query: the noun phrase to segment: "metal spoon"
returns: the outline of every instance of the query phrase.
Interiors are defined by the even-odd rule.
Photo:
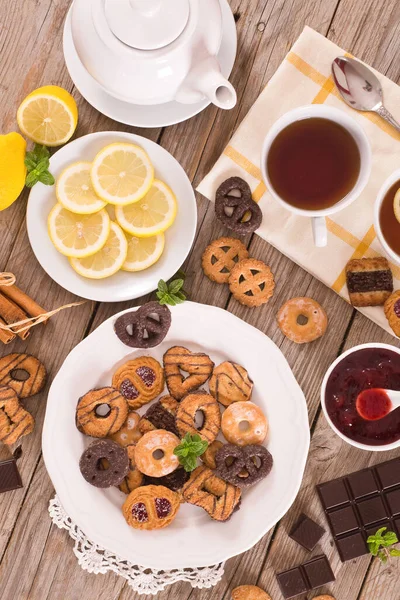
[[[378,79],[370,69],[360,62],[352,58],[344,57],[337,57],[332,64],[332,72],[335,83],[344,101],[352,108],[362,111],[371,111],[377,113],[398,131],[400,132],[400,124],[383,105],[383,94],[381,85]]]
[[[400,391],[392,390],[388,390],[377,388],[373,388],[361,391],[356,400],[356,409],[359,415],[366,420],[372,421],[382,419],[390,413],[400,407]]]

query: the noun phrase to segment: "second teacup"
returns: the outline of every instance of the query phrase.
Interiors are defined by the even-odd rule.
[[[369,179],[371,168],[371,149],[366,135],[358,123],[341,110],[321,105],[309,105],[292,110],[277,120],[268,133],[262,149],[261,168],[264,180],[269,190],[279,203],[293,213],[312,218],[314,239],[316,246],[321,247],[327,245],[327,231],[325,217],[341,210],[353,202],[361,193]]]

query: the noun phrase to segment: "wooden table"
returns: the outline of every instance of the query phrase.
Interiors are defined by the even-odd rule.
[[[400,83],[400,4],[395,0],[232,0],[239,36],[239,50],[232,80],[238,91],[238,106],[229,113],[211,107],[187,123],[164,129],[140,130],[120,125],[99,114],[81,98],[68,76],[62,53],[62,28],[70,0],[16,0],[0,4],[0,78],[1,134],[16,129],[16,110],[21,100],[34,88],[49,83],[61,85],[73,93],[81,111],[77,136],[100,130],[123,130],[138,133],[158,142],[179,159],[195,186],[213,165],[231,136],[306,24]],[[200,257],[206,244],[225,232],[215,220],[212,205],[198,195],[199,223],[195,245],[184,267],[187,274],[186,287],[192,300],[225,308],[263,331],[277,343],[287,358],[307,398],[312,439],[310,454],[301,491],[289,514],[250,551],[229,561],[222,582],[212,590],[192,590],[189,584],[177,584],[158,595],[159,600],[230,600],[230,591],[239,584],[252,583],[267,589],[274,600],[281,600],[274,573],[305,559],[308,554],[286,536],[288,530],[302,509],[321,523],[325,523],[315,492],[316,483],[389,458],[399,453],[371,454],[354,449],[333,435],[321,413],[319,402],[320,383],[327,367],[341,351],[358,343],[373,341],[395,343],[394,339],[355,311],[336,295],[257,236],[247,239],[252,255],[267,261],[276,275],[277,289],[271,301],[261,309],[246,309],[231,298],[226,287],[213,284],[201,272]],[[22,442],[23,455],[19,463],[25,488],[0,496],[0,600],[133,600],[137,597],[123,579],[112,574],[93,576],[80,569],[72,550],[73,544],[67,533],[52,526],[46,509],[54,491],[41,456],[41,431],[48,389],[28,402],[36,421],[36,431]],[[25,190],[22,198],[0,216],[0,271],[14,271],[23,288],[49,309],[76,299],[51,281],[38,264],[30,248],[25,226],[25,207],[28,194]],[[143,302],[146,298],[134,303],[94,305],[90,303],[57,316],[45,329],[36,330],[25,343],[18,341],[0,352],[0,356],[10,351],[26,351],[42,358],[50,372],[49,383],[72,348],[103,321],[118,311]],[[400,559],[385,567],[367,557],[342,565],[328,534],[321,545],[332,563],[337,579],[331,590],[337,600],[399,600]],[[313,345],[297,346],[284,338],[277,327],[275,316],[281,304],[293,295],[314,297],[327,309],[330,322],[328,333]]]

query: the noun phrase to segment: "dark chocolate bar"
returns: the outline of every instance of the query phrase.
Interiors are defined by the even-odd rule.
[[[21,488],[23,487],[21,477],[17,466],[15,456],[0,462],[0,494],[3,493]]]
[[[354,559],[369,553],[367,542],[368,537],[374,534],[382,527],[386,527],[400,536],[400,457],[380,464],[373,467],[364,469],[343,477],[318,485],[317,489],[335,542],[342,562]]]
[[[313,551],[317,544],[325,533],[325,530],[313,520],[303,513],[298,519],[291,530],[289,536],[308,551]]]
[[[302,594],[313,590],[335,581],[335,577],[328,560],[325,554],[314,558],[294,568],[287,570],[276,575],[278,583],[285,600],[288,600]]]

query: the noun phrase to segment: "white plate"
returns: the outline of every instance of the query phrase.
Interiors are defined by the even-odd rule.
[[[194,191],[186,174],[178,162],[162,147],[143,137],[127,133],[115,132],[100,132],[81,137],[63,147],[52,156],[50,163],[50,170],[56,179],[69,164],[82,160],[91,161],[105,145],[115,142],[128,142],[138,144],[146,150],[155,167],[156,177],[166,182],[175,193],[178,203],[178,214],[172,227],[165,233],[166,239],[164,253],[157,263],[145,271],[134,273],[120,272],[109,278],[101,280],[92,280],[83,278],[72,269],[67,258],[57,251],[50,240],[47,229],[47,221],[48,215],[56,200],[54,187],[36,184],[30,193],[27,211],[27,226],[30,243],[38,261],[51,278],[67,290],[81,297],[96,301],[109,302],[126,301],[140,297],[156,289],[160,279],[168,280],[177,272],[189,253],[194,239],[197,222],[197,209]]]
[[[168,126],[182,122],[196,115],[205,109],[211,103],[206,99],[198,103],[186,105],[176,102],[169,102],[161,105],[153,106],[135,105],[120,100],[108,94],[87,71],[83,66],[76,52],[72,37],[71,26],[71,9],[67,16],[64,28],[63,48],[66,65],[72,80],[83,97],[95,108],[103,114],[115,120],[129,125],[147,128]],[[229,78],[235,62],[237,47],[237,37],[236,26],[230,6],[226,0],[220,0],[223,19],[223,37],[221,47],[218,56],[222,72],[225,77]]]
[[[133,351],[121,342],[112,330],[117,314],[103,324],[71,352],[55,379],[49,393],[43,435],[43,453],[46,466],[64,509],[90,540],[125,559],[153,569],[170,569],[186,567],[202,567],[216,564],[251,548],[289,509],[299,491],[308,452],[310,435],[305,398],[281,352],[268,337],[231,314],[219,308],[187,302],[172,309],[172,325],[164,342],[152,351]],[[206,351],[216,364],[228,359],[238,362],[247,368],[255,383],[253,401],[262,407],[269,420],[270,432],[266,444],[274,459],[273,470],[267,478],[243,494],[241,509],[226,523],[214,522],[202,509],[186,504],[182,505],[174,522],[167,529],[150,532],[134,530],[127,525],[121,511],[125,496],[118,489],[100,490],[87,483],[79,471],[79,459],[89,440],[75,428],[75,413],[77,399],[92,388],[111,384],[112,373],[127,360],[147,353],[161,361],[166,349],[177,344],[182,345],[194,351]]]

